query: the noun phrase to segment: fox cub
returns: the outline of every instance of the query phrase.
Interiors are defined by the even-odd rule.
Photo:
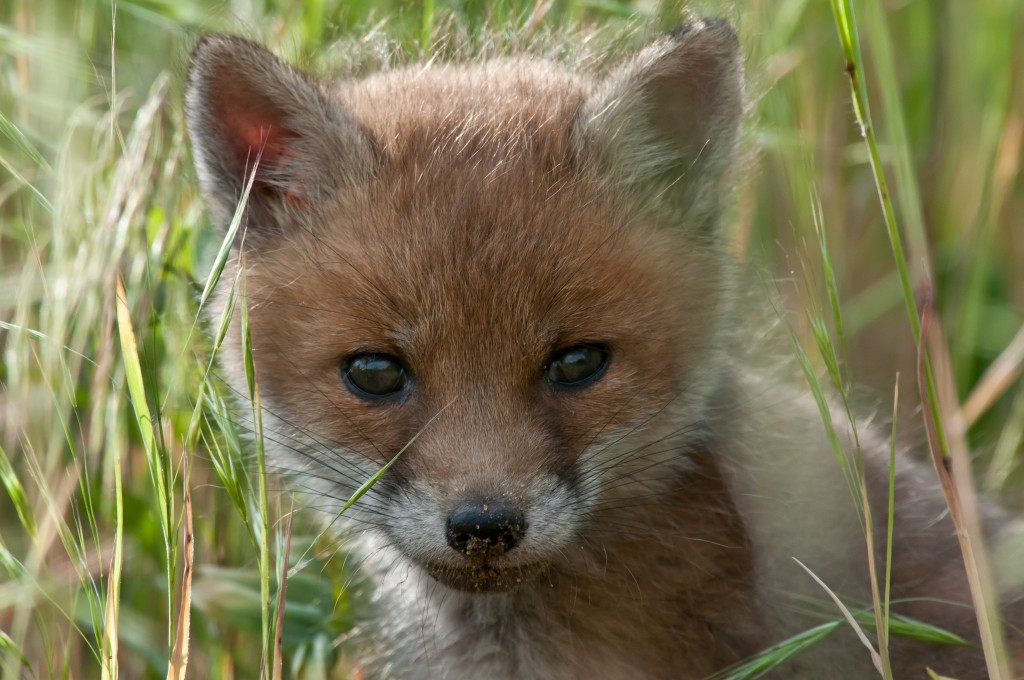
[[[197,169],[215,223],[226,229],[243,195],[248,197],[228,273],[244,280],[267,446],[273,461],[329,520],[357,487],[393,458],[393,466],[344,518],[377,597],[364,672],[380,678],[706,678],[794,634],[841,616],[796,557],[856,611],[870,603],[863,532],[812,400],[757,367],[719,231],[729,194],[745,95],[737,36],[724,20],[692,20],[599,75],[526,56],[453,64],[421,64],[334,83],[313,78],[245,39],[216,35],[200,39],[192,57],[185,104]],[[975,621],[955,534],[931,470],[901,461],[896,484],[893,610],[976,640]],[[783,678],[864,678],[875,674],[867,651],[846,623],[775,671]],[[891,643],[894,671],[922,679],[926,668],[960,679],[986,677],[983,656],[977,647],[942,646],[893,637]],[[861,436],[880,537],[885,535],[888,439],[866,431]],[[235,328],[222,353],[229,382],[245,394],[241,334]],[[1024,622],[1018,582],[1006,595],[1005,618]],[[1021,672],[1022,637],[1011,628],[1009,641]],[[994,541],[1010,524],[993,510]]]

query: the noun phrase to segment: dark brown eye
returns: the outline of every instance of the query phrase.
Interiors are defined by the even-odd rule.
[[[343,376],[346,386],[357,396],[371,400],[395,395],[403,390],[408,381],[405,369],[395,357],[386,354],[362,353],[349,357],[343,367]]]
[[[598,343],[582,343],[561,350],[555,353],[547,367],[546,374],[548,381],[554,385],[568,387],[583,387],[591,384],[602,376],[608,364],[609,358],[609,352],[606,346]]]

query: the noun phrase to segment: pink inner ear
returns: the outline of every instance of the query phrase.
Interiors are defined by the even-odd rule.
[[[266,117],[251,117],[239,111],[234,117],[226,116],[225,124],[233,133],[235,152],[240,159],[251,167],[258,157],[263,168],[280,168],[292,154],[288,146],[288,140],[298,136],[294,133],[270,122]]]
[[[270,182],[264,181],[269,173],[277,173],[294,160],[295,151],[289,141],[300,137],[296,133],[275,123],[277,116],[264,110],[245,110],[241,108],[232,108],[222,112],[221,118],[229,132],[231,146],[240,166],[250,171],[259,158],[259,166],[255,183],[264,187],[272,186]],[[294,179],[287,189],[282,192],[285,198],[297,205],[305,202],[296,190]],[[277,190],[282,188],[278,185],[273,185]]]

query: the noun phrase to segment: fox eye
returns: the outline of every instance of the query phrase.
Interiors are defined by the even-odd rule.
[[[582,343],[561,350],[555,353],[547,366],[546,373],[547,380],[554,385],[566,387],[584,387],[591,384],[600,378],[604,373],[609,361],[609,352],[606,346],[598,343]]]
[[[402,391],[408,380],[404,366],[394,357],[386,354],[372,353],[362,353],[353,355],[347,359],[342,370],[344,382],[350,391],[362,398],[372,400],[393,395]]]

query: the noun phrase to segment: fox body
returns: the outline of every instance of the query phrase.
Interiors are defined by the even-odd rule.
[[[515,57],[458,65],[418,65],[339,82],[322,82],[280,61],[256,44],[222,35],[203,38],[193,54],[186,105],[198,174],[216,222],[226,227],[245,193],[244,221],[229,270],[243,277],[269,456],[330,520],[361,483],[394,458],[387,473],[344,517],[377,593],[376,647],[366,670],[383,678],[702,678],[815,624],[804,598],[826,599],[794,556],[856,607],[869,601],[863,534],[812,400],[760,370],[739,313],[718,222],[728,198],[743,102],[743,76],[735,33],[724,21],[692,21],[598,76],[540,59]],[[974,620],[953,528],[935,483],[912,463],[898,464],[893,599],[926,597],[895,609],[973,638]],[[781,669],[782,677],[863,677],[872,672],[867,652],[845,627]],[[960,678],[985,677],[980,651],[892,639],[894,668],[921,674],[925,665]],[[869,486],[880,492],[875,517],[884,517],[888,441],[863,432]],[[241,334],[233,332],[222,349],[228,380],[245,393]]]

